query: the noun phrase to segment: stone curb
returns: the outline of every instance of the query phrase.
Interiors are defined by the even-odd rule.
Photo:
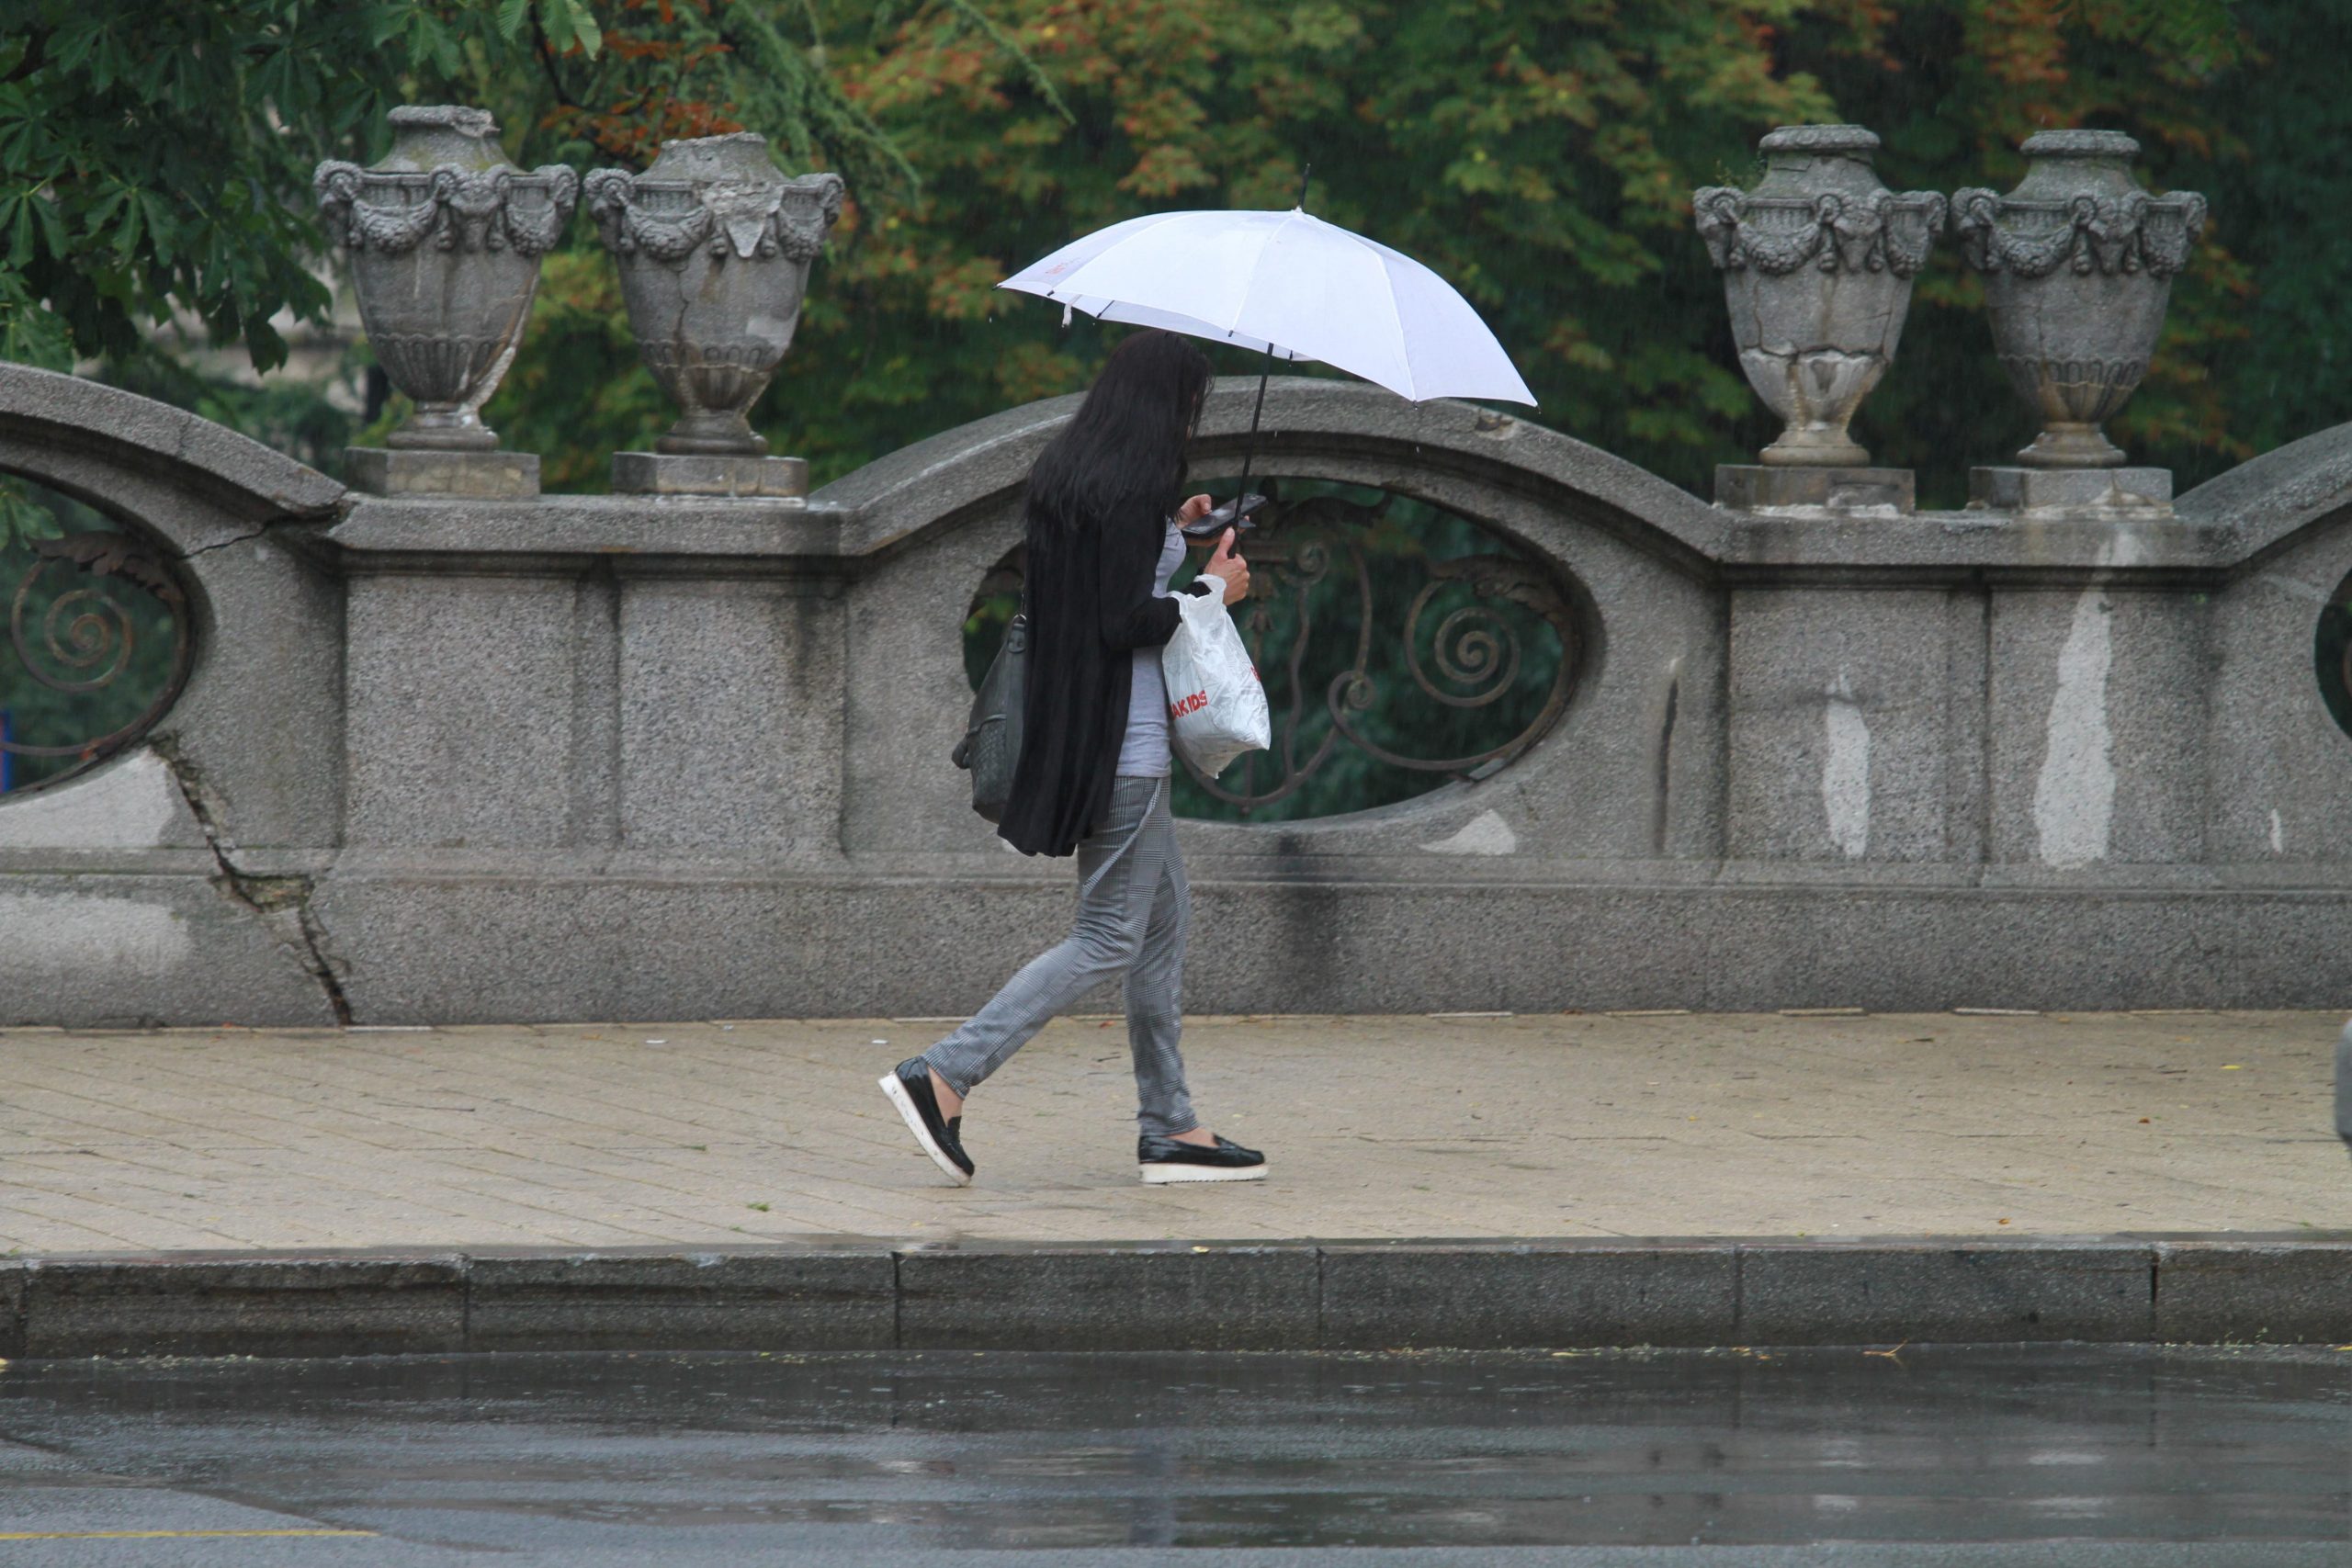
[[[1495,1240],[1346,1243],[915,1244],[823,1238],[798,1245],[595,1250],[419,1250],[113,1254],[0,1260],[0,1357],[433,1354],[489,1351],[981,1349],[1391,1349],[1999,1342],[2352,1343],[2352,1232],[2291,1235],[1815,1239]]]

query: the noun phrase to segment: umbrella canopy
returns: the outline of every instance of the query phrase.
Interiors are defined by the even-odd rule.
[[[1294,209],[1287,211],[1191,211],[1145,216],[1118,223],[1068,244],[998,286],[1036,294],[1107,321],[1157,327],[1268,353],[1277,358],[1327,363],[1416,401],[1441,397],[1485,398],[1534,404],[1535,399],[1475,309],[1438,275],[1401,253]]]

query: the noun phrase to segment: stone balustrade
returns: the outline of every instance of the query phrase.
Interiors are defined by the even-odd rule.
[[[960,1013],[1068,918],[1069,864],[1012,855],[966,805],[967,779],[947,762],[970,700],[962,626],[976,588],[1018,540],[1022,478],[1075,400],[1026,406],[929,438],[805,497],[374,495],[350,490],[199,418],[86,381],[0,366],[0,467],[94,504],[153,549],[184,588],[196,637],[185,687],[145,730],[67,782],[0,797],[0,1023],[408,1022],[574,1018]],[[2121,507],[1872,515],[1713,506],[1634,466],[1540,425],[1454,402],[1414,406],[1358,385],[1289,379],[1268,393],[1261,471],[1385,489],[1473,519],[1573,592],[1580,662],[1566,705],[1502,764],[1379,809],[1283,823],[1192,823],[1183,829],[1197,899],[1187,1004],[1200,1011],[1612,1008],[2340,1006],[2351,999],[2352,745],[2313,649],[2352,581],[2352,425],[2271,452],[2154,512]],[[1212,392],[1194,473],[1238,471],[1254,379]]]

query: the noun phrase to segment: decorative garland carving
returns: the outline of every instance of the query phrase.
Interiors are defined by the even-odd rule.
[[[842,176],[831,173],[805,175],[786,182],[718,182],[700,187],[685,181],[658,180],[616,169],[592,171],[584,186],[589,210],[607,248],[618,254],[640,254],[661,262],[678,264],[705,244],[713,258],[813,260],[840,213],[846,188]]]
[[[578,175],[563,165],[544,165],[526,175],[503,167],[468,172],[448,164],[422,172],[370,171],[344,161],[322,163],[314,175],[314,189],[332,237],[355,253],[371,250],[394,256],[413,250],[430,237],[438,251],[499,251],[509,249],[526,257],[541,256],[559,241],[579,195]]]
[[[1968,264],[1980,272],[2007,271],[2024,278],[2040,278],[2066,265],[2075,274],[2129,275],[2143,272],[2167,280],[2182,268],[2207,220],[2208,207],[2202,195],[2177,192],[2155,197],[2137,190],[2105,198],[2083,193],[2062,202],[2018,200],[1980,186],[1953,193],[1953,220]]]
[[[1810,262],[1825,273],[1888,271],[1897,277],[1911,277],[1924,265],[1948,218],[1945,197],[1934,192],[1873,192],[1858,199],[1827,191],[1806,199],[1756,197],[1736,187],[1705,187],[1693,194],[1695,222],[1716,267],[1727,271],[1752,268],[1769,276],[1785,276]]]

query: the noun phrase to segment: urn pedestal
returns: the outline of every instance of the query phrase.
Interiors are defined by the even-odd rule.
[[[1908,515],[1916,511],[1916,484],[1913,470],[1867,467],[1718,465],[1715,473],[1715,501],[1720,507],[1738,512],[1824,511],[1859,516]]]
[[[643,363],[684,412],[652,453],[619,453],[614,457],[614,489],[637,493],[793,495],[806,492],[805,463],[766,457],[766,441],[751,430],[746,412],[766,389],[795,334],[810,264],[839,215],[846,186],[837,174],[785,176],[770,162],[764,137],[738,134],[666,142],[657,161],[641,175],[595,170],[584,183],[589,208],[619,271],[623,294]]]
[[[1780,479],[1775,469],[1867,469],[1870,454],[1848,432],[1854,412],[1894,359],[1915,276],[1945,222],[1945,199],[1933,192],[1888,192],[1871,170],[1879,138],[1860,126],[1820,125],[1779,128],[1761,141],[1768,172],[1752,191],[1711,186],[1693,193],[1695,223],[1724,278],[1736,347],[1749,385],[1786,425],[1760,455],[1761,468],[1726,468],[1718,472],[1718,501],[1724,505],[1798,506],[1855,504],[1908,509],[1908,472],[1875,469],[1880,478],[1858,486],[1829,476]]]
[[[2139,144],[2113,130],[2062,130],[2038,133],[2021,145],[2032,165],[2018,187],[2005,197],[1978,187],[1953,194],[1954,220],[1967,264],[1981,275],[1996,351],[2014,388],[2042,422],[2035,440],[2017,455],[2017,467],[1973,470],[1972,495],[1979,504],[2040,511],[2079,509],[2169,511],[2171,477],[2165,469],[2125,469],[2125,456],[2100,429],[2138,387],[2162,327],[2172,278],[2184,265],[2206,219],[2206,200],[2193,192],[2152,196],[2135,184],[2129,169]]]
[[[507,164],[497,143],[495,120],[485,110],[456,106],[409,106],[390,112],[394,145],[385,160],[369,168],[333,160],[318,165],[313,185],[331,235],[348,252],[361,319],[375,355],[393,385],[415,402],[415,412],[387,438],[389,450],[353,449],[354,478],[387,490],[467,493],[536,493],[537,461],[497,452],[497,436],[479,417],[512,360],[536,291],[542,255],[559,241],[578,197],[579,179],[572,169],[552,164],[526,174]]]

